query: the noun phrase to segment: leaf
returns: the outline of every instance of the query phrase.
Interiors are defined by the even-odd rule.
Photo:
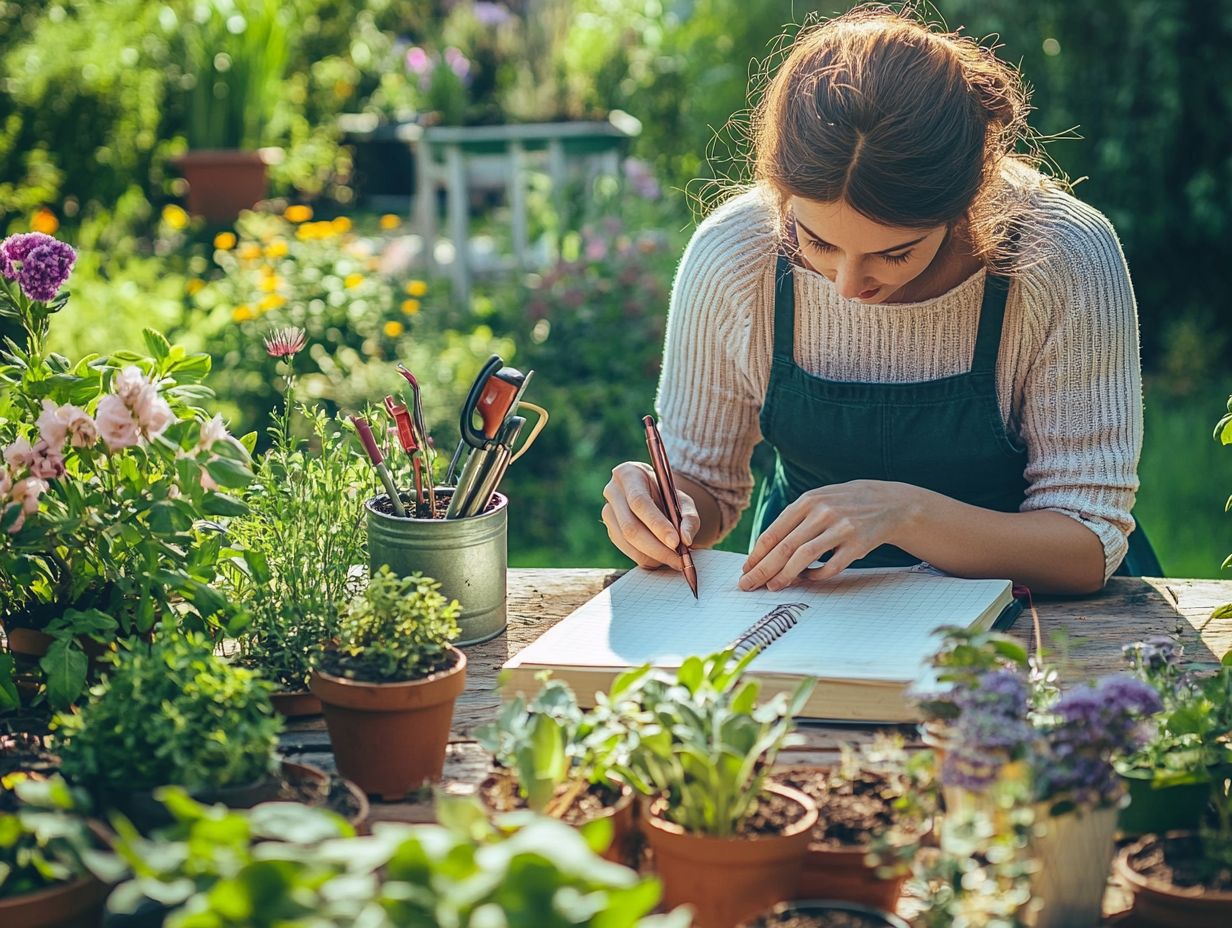
[[[47,691],[50,704],[57,710],[67,710],[81,693],[85,686],[88,664],[88,658],[78,643],[73,638],[62,638],[54,640],[39,664],[47,675]]]
[[[14,679],[15,663],[13,656],[7,652],[0,652],[0,709],[8,710],[17,708],[19,704],[19,698]]]
[[[1213,619],[1219,619],[1232,618],[1232,603],[1228,603],[1220,606],[1213,610],[1210,616]]]
[[[219,486],[229,488],[241,488],[247,486],[253,478],[252,472],[245,465],[225,457],[217,457],[207,462],[206,468],[210,475]]]
[[[160,361],[166,358],[170,350],[170,344],[163,334],[153,329],[145,328],[142,333],[145,342],[152,356]]]
[[[186,518],[182,510],[171,501],[163,500],[153,504],[149,511],[149,524],[151,529],[160,534],[173,534],[185,531],[192,527],[192,518]]]
[[[248,573],[254,584],[264,585],[270,582],[272,575],[268,560],[262,552],[252,549],[241,552],[242,557],[248,568]]]
[[[205,514],[220,516],[239,516],[248,513],[248,507],[241,501],[231,496],[215,492],[206,495],[202,507]]]

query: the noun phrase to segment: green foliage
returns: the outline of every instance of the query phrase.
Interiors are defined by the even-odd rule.
[[[1217,424],[1215,431],[1215,437],[1223,446],[1232,445],[1232,397],[1230,395],[1227,406],[1227,413]],[[1225,618],[1232,614],[1232,604],[1227,604],[1215,610],[1214,617]],[[1225,569],[1232,565],[1232,553],[1226,557],[1221,566]],[[1224,507],[1225,513],[1232,511],[1232,495],[1230,495]]]
[[[39,781],[24,779],[21,774],[5,780],[2,789],[14,789],[21,804],[16,812],[0,812],[0,899],[11,899],[84,877],[90,873],[86,862],[91,856],[91,838],[84,820],[76,812],[80,805],[80,797],[74,796],[61,778]]]
[[[407,577],[398,577],[384,564],[371,579],[365,591],[352,599],[341,611],[338,627],[338,659],[344,676],[381,682],[421,679],[452,665],[454,660],[449,644],[460,634],[457,622],[460,606],[457,600],[447,600],[439,591],[440,583],[417,572]]]
[[[115,791],[150,789],[173,784],[197,793],[250,784],[270,774],[275,766],[274,752],[281,725],[268,698],[271,685],[249,670],[229,664],[213,654],[209,642],[197,636],[162,633],[151,644],[136,643],[120,653],[115,666],[101,683],[91,688],[88,702],[75,713],[59,715],[53,725],[63,773],[72,781],[102,795]]]
[[[816,681],[810,678],[803,679],[789,698],[784,693],[759,706],[760,683],[742,678],[743,671],[758,652],[752,651],[736,662],[730,649],[705,657],[688,657],[673,677],[645,666],[625,673],[615,681],[605,702],[613,708],[626,730],[625,762],[614,766],[620,777],[645,796],[666,798],[666,806],[657,813],[692,833],[721,837],[736,834],[761,797],[768,771],[781,748],[791,742],[792,720],[804,704]]]
[[[143,899],[171,906],[167,928],[266,928],[307,923],[321,928],[502,925],[508,928],[635,928],[685,928],[689,918],[680,911],[669,916],[645,917],[659,899],[659,884],[597,857],[577,830],[553,820],[534,816],[507,817],[497,829],[473,801],[441,799],[437,808],[441,825],[419,826],[379,823],[371,836],[358,837],[335,815],[291,804],[265,804],[245,813],[202,807],[178,791],[167,791],[165,799],[179,821],[176,832],[157,840],[144,839],[120,821],[117,849],[135,875],[112,894],[108,908],[123,915],[136,911]]]

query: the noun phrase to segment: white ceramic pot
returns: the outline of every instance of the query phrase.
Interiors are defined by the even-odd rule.
[[[1081,807],[1056,817],[1049,816],[1046,808],[1038,809],[1036,825],[1044,830],[1032,842],[1031,852],[1039,868],[1032,878],[1031,895],[1036,904],[1026,921],[1032,928],[1090,928],[1101,923],[1102,903],[1115,851],[1114,840],[1118,809],[1113,805],[1094,809]]]

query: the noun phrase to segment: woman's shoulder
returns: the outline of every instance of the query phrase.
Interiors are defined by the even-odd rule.
[[[760,187],[753,187],[728,199],[716,208],[701,222],[691,238],[682,260],[680,272],[682,278],[721,276],[727,288],[739,289],[756,284],[773,264],[777,251],[778,238],[774,208],[766,193]]]
[[[1082,201],[1058,183],[1033,172],[1032,177],[1018,181],[1026,206],[1021,228],[1022,238],[1018,259],[1024,276],[1040,278],[1069,287],[1079,284],[1091,275],[1123,275],[1125,261],[1119,238],[1111,221],[1095,207]]]

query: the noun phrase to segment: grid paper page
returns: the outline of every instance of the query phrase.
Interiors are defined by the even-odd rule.
[[[569,667],[626,667],[648,662],[674,668],[688,655],[711,653],[731,643],[771,609],[785,602],[807,602],[799,624],[755,659],[751,667],[765,671],[864,679],[915,679],[922,657],[932,650],[928,634],[940,624],[970,624],[1008,583],[1004,581],[964,581],[903,568],[849,571],[826,583],[794,586],[783,591],[740,591],[737,586],[745,556],[737,553],[700,550],[693,554],[699,577],[700,599],[695,600],[679,572],[633,569],[519,653],[510,664]]]

